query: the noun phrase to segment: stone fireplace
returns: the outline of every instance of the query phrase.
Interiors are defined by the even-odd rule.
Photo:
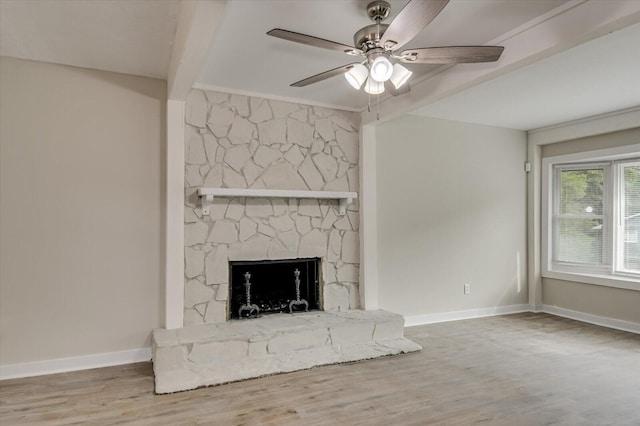
[[[355,113],[211,91],[192,90],[186,105],[185,166],[185,263],[184,324],[219,323],[229,319],[229,277],[228,262],[315,258],[321,259],[323,307],[324,311],[342,311],[359,308],[359,206],[357,200],[347,205],[346,212],[342,216],[338,200],[283,198],[215,198],[207,214],[203,214],[198,193],[198,188],[218,188],[358,192],[358,141],[359,115]]]
[[[359,207],[356,194],[359,188],[359,115],[355,113],[211,91],[192,90],[186,102],[184,240],[185,244],[184,327],[176,329],[158,329],[153,332],[152,345],[156,393],[168,393],[329,364],[354,361],[420,350],[420,346],[403,337],[403,316],[382,311],[360,310]],[[209,188],[227,196],[217,196],[203,204],[201,197]]]

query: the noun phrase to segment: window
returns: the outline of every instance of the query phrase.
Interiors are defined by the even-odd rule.
[[[621,280],[640,282],[640,175],[640,158],[618,159],[601,158],[590,162],[555,162],[551,159],[545,159],[544,165],[549,173],[542,186],[546,189],[546,203],[543,215],[543,226],[547,229],[543,234],[543,260],[547,263],[543,269],[549,277],[554,273],[574,274],[611,277]]]
[[[622,272],[633,273],[640,273],[640,242],[638,239],[638,233],[640,229],[640,161],[631,161],[619,165],[620,170],[619,174],[620,200],[620,237],[618,246],[619,256],[619,263],[616,268]]]
[[[605,198],[605,180],[609,173],[609,164],[589,164],[587,165],[559,165],[555,167],[553,215],[553,259],[554,269],[600,272],[604,272],[609,265],[608,246],[610,232],[608,208]]]

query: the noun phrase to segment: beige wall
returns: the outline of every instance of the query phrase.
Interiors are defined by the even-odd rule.
[[[599,316],[640,323],[640,291],[636,291],[558,280],[545,277],[543,281],[543,300],[545,304]]]
[[[600,286],[583,283],[544,278],[542,278],[542,298],[543,304],[610,318],[640,323],[640,285],[638,291]],[[640,143],[640,127],[623,131],[595,136],[571,140],[543,146],[542,155],[546,157],[611,148]]]
[[[151,329],[162,325],[164,178],[164,123],[166,100],[166,81],[7,58],[0,59],[0,147],[1,159],[0,224],[1,242],[0,263],[0,361],[3,365],[148,347]]]
[[[526,155],[526,137],[525,132],[419,117],[408,116],[377,126],[378,247],[379,307],[408,316],[527,303],[526,272],[526,177],[524,170]],[[463,284],[471,284],[471,294],[463,295]],[[518,257],[521,267],[518,274]]]

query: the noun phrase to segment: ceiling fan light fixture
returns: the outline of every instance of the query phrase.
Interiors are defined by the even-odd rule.
[[[359,90],[367,79],[369,71],[363,64],[357,64],[344,74],[346,79],[349,83],[354,89]]]
[[[504,50],[504,46],[446,46],[414,48],[403,51],[403,47],[413,39],[440,14],[450,0],[403,0],[404,6],[389,24],[382,22],[389,16],[390,0],[368,0],[367,13],[374,23],[361,28],[354,34],[352,46],[297,32],[276,28],[268,31],[267,35],[284,40],[364,58],[314,75],[291,84],[292,87],[304,87],[340,75],[344,75],[349,84],[357,90],[363,89],[366,93],[377,95],[383,93],[387,89],[394,96],[403,95],[411,90],[408,80],[412,77],[412,72],[396,62],[417,64],[447,64],[493,62],[497,61]]]
[[[388,80],[391,76],[393,72],[393,66],[389,60],[385,56],[381,55],[376,57],[373,61],[370,66],[370,77],[374,80],[378,82],[382,83]]]
[[[370,76],[369,79],[368,77],[364,86],[364,91],[369,94],[374,95],[382,94],[383,93],[385,89],[384,87],[384,83],[375,81]]]
[[[406,83],[413,73],[398,63],[393,65],[393,72],[390,79],[396,89],[398,89]]]

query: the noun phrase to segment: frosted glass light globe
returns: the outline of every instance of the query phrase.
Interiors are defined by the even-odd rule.
[[[396,89],[398,89],[406,83],[413,73],[407,69],[400,64],[396,63],[393,67],[393,73],[390,78],[392,82]]]
[[[367,78],[368,74],[368,70],[363,64],[358,64],[353,67],[347,72],[345,73],[345,77],[349,84],[357,90],[359,90]]]
[[[372,79],[373,78],[368,78],[364,86],[364,91],[369,94],[376,95],[383,93],[385,89],[384,87],[384,83],[378,82]]]
[[[388,81],[391,76],[393,72],[393,66],[389,60],[384,56],[378,56],[372,63],[370,68],[370,77],[374,80],[378,82],[383,82]]]

